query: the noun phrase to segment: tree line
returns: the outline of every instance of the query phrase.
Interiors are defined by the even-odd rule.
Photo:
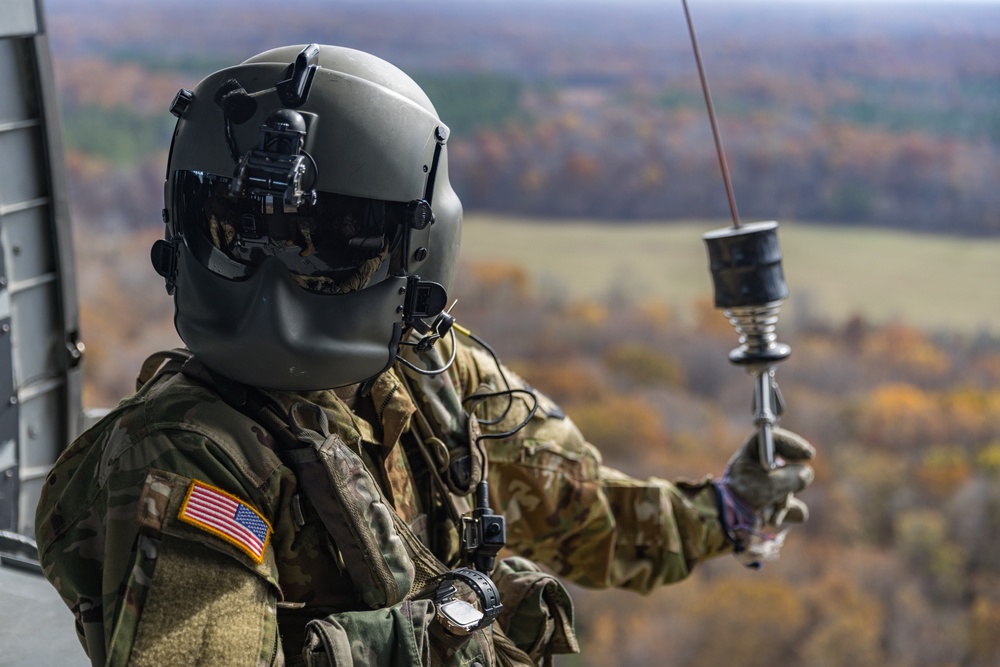
[[[450,144],[450,174],[467,209],[529,216],[630,221],[727,217],[729,210],[705,112],[697,107],[697,91],[645,90],[588,90],[526,86],[502,77],[479,75],[450,79],[427,78],[427,87],[438,94],[442,116],[459,127]],[[772,102],[722,120],[724,143],[740,212],[749,219],[777,219],[880,226],[951,234],[984,235],[1000,232],[1000,189],[995,187],[995,174],[1000,173],[1000,140],[911,129],[905,131],[777,106]],[[154,202],[162,182],[160,172],[174,120],[165,112],[125,106],[125,96],[135,97],[134,87],[96,99],[82,98],[67,86],[64,116],[74,202],[83,218],[100,222],[106,210],[128,208],[133,194],[111,205],[101,196],[108,179],[123,183],[118,192],[148,193]],[[133,221],[155,220],[156,209],[144,195],[126,217]],[[152,77],[164,99],[175,74]],[[463,97],[469,89],[480,94]]]
[[[469,207],[522,215],[627,220],[727,217],[728,204],[704,107],[668,104],[670,89],[655,91],[560,91],[526,96],[525,105],[534,112],[534,123],[514,122],[500,128],[481,128],[471,139],[454,142],[452,176]],[[964,137],[911,127],[902,130],[827,113],[784,107],[778,95],[729,116],[720,113],[722,136],[739,207],[750,218],[872,225],[944,233],[979,235],[1000,232],[1000,192],[993,183],[1000,168],[1000,137]],[[766,94],[771,84],[763,81],[748,96]]]
[[[575,7],[570,22],[563,6],[469,6],[447,1],[419,9],[410,3],[346,3],[331,12],[282,11],[281,21],[268,20],[273,9],[263,4],[240,5],[239,28],[222,41],[206,27],[232,19],[234,7],[225,1],[193,12],[189,4],[149,7],[109,1],[110,14],[55,3],[51,24],[67,147],[80,157],[71,163],[80,212],[92,220],[102,219],[101,178],[126,183],[132,192],[156,193],[161,183],[144,181],[143,161],[162,162],[173,120],[165,110],[178,87],[192,87],[206,73],[274,44],[324,40],[371,51],[402,67],[427,89],[451,130],[451,174],[468,209],[524,215],[626,220],[726,217],[728,209],[689,45],[676,6]],[[788,219],[883,226],[970,235],[994,234],[1000,227],[1000,190],[994,186],[1000,166],[1000,34],[995,6],[928,5],[919,7],[713,3],[697,9],[705,57],[741,213],[752,219]],[[415,35],[411,26],[432,16],[436,30]],[[157,219],[149,207],[124,215],[133,221]],[[152,26],[173,36],[167,45],[150,34]]]

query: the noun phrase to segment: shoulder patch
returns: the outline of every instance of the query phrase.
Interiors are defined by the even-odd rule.
[[[272,528],[268,521],[257,511],[239,498],[220,489],[196,480],[192,480],[178,514],[178,519],[213,534],[238,548],[249,556],[259,565],[263,562],[264,554],[272,532]]]

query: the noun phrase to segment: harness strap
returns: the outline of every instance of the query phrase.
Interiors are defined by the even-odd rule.
[[[136,392],[162,374],[173,374],[179,372],[184,364],[193,357],[191,352],[181,347],[155,354],[146,359],[136,377]]]
[[[473,484],[463,490],[450,483],[451,477],[449,469],[452,463],[454,453],[450,451],[441,439],[437,437],[418,400],[414,400],[415,411],[412,432],[418,448],[426,462],[429,473],[443,500],[451,519],[457,526],[461,524],[461,518],[471,512],[472,508],[467,496],[471,491]],[[415,395],[405,374],[400,373],[399,377],[410,397]],[[481,474],[482,468],[477,466],[476,470]],[[470,450],[466,455],[472,455]]]
[[[225,402],[262,426],[278,442],[272,449],[295,474],[303,492],[341,553],[343,564],[363,601],[372,608],[392,606],[402,601],[412,590],[415,576],[414,565],[407,546],[396,527],[401,522],[360,458],[335,434],[331,434],[326,413],[318,406],[302,402],[294,403],[286,417],[281,416],[284,410],[255,388],[246,386],[219,375],[192,358],[180,369],[184,374],[215,388]],[[318,429],[306,427],[302,422],[308,416]]]
[[[155,374],[178,372],[214,388],[226,403],[263,427],[276,441],[272,449],[300,480],[303,491],[344,557],[343,562],[348,575],[355,583],[363,597],[374,608],[393,605],[405,599],[427,598],[433,595],[434,585],[451,570],[418,538],[390,504],[384,502],[377,484],[368,476],[373,496],[368,507],[378,506],[383,518],[373,531],[369,517],[363,516],[369,533],[379,530],[396,537],[388,539],[406,548],[407,566],[401,567],[397,559],[396,567],[408,573],[409,582],[402,582],[390,563],[388,574],[383,567],[370,567],[370,562],[384,560],[385,540],[373,542],[362,536],[364,526],[355,512],[359,505],[339,492],[362,479],[360,471],[367,473],[362,460],[324,426],[326,415],[319,406],[297,402],[286,419],[282,417],[284,410],[255,388],[246,386],[212,372],[184,350],[185,354],[172,357],[169,363],[159,365]],[[534,663],[527,653],[517,647],[496,623],[489,630],[499,667],[531,667]],[[322,459],[336,453],[356,466],[359,477],[349,482],[332,480]],[[468,499],[450,492],[432,460],[428,460],[432,478],[445,493],[446,503],[459,518],[469,509]],[[308,429],[300,424],[297,413],[299,409],[314,410],[321,430]],[[418,408],[419,433],[416,439],[424,456],[429,456],[422,436],[432,433],[429,424]],[[348,557],[351,550],[356,557]]]

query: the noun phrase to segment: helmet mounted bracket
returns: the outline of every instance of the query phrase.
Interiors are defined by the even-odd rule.
[[[435,130],[434,137],[436,142],[431,164],[425,167],[428,173],[423,199],[413,200],[408,203],[405,217],[407,226],[403,251],[403,266],[407,274],[414,273],[429,256],[431,228],[435,221],[432,205],[434,188],[441,154],[449,136],[449,129],[441,124]]]
[[[306,189],[303,185],[305,176],[311,173],[314,184],[318,175],[318,169],[314,159],[304,148],[308,131],[306,116],[313,116],[288,109],[281,109],[271,114],[260,128],[258,145],[244,154],[240,160],[230,185],[229,197],[235,200],[247,194],[255,198],[271,195],[280,196],[285,205],[297,208],[315,204],[318,195],[314,188]]]
[[[423,281],[417,275],[408,275],[407,279],[406,296],[403,307],[403,317],[405,326],[412,326],[421,320],[434,317],[443,311],[447,303],[447,294],[443,286],[435,282]]]
[[[168,239],[160,239],[155,241],[151,249],[151,259],[155,272],[165,279],[165,286],[168,295],[173,295],[176,287],[176,282],[178,258],[178,250],[182,239],[178,236],[174,236]]]
[[[425,189],[424,198],[428,203],[432,202],[439,162],[442,151],[448,140],[450,133],[449,127],[440,124],[435,130],[435,137],[436,143],[431,164],[428,171],[428,177]]]
[[[287,78],[277,84],[277,92],[282,103],[287,107],[293,109],[300,107],[307,101],[318,66],[317,62],[320,51],[319,45],[314,43],[305,47],[296,57],[295,61],[289,65],[286,71]]]

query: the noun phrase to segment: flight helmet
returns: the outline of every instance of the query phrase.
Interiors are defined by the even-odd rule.
[[[153,244],[152,261],[175,300],[175,325],[182,340],[210,370],[248,385],[280,390],[313,390],[345,386],[377,376],[395,362],[402,337],[411,329],[435,337],[451,322],[444,310],[458,255],[462,207],[448,180],[446,146],[449,133],[424,91],[400,69],[370,54],[346,48],[316,44],[272,49],[207,77],[191,91],[181,89],[170,108],[177,118],[165,180],[165,238]]]

